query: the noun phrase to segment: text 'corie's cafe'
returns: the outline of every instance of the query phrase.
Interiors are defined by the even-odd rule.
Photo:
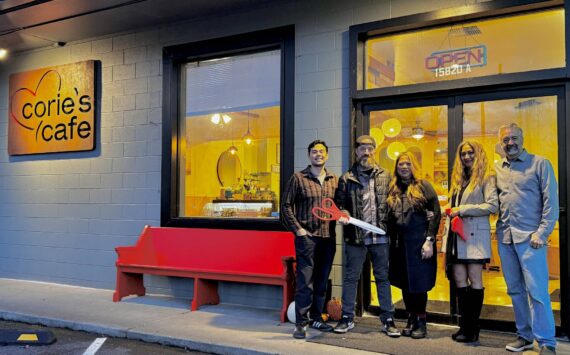
[[[90,150],[94,149],[95,140],[94,136],[95,110],[94,104],[95,72],[94,60],[66,65],[39,69],[11,75],[9,83],[10,102],[9,111],[10,116],[8,150],[10,155],[15,155]]]

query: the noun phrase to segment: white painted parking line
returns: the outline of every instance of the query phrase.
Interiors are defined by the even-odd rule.
[[[97,352],[104,343],[105,342],[107,338],[96,338],[93,342],[86,350],[83,354],[84,355],[93,355],[97,353]]]

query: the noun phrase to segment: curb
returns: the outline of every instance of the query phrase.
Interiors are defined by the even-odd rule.
[[[75,322],[61,319],[37,316],[13,312],[0,311],[0,319],[8,321],[12,321],[57,328],[65,328],[76,331],[81,331],[114,337],[160,344],[192,350],[225,355],[273,355],[274,353],[236,347],[228,345],[224,345],[198,341],[189,339],[171,337],[142,332],[125,328],[117,328],[99,324]]]

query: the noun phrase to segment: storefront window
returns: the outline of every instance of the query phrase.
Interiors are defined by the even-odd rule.
[[[370,134],[376,139],[378,147],[376,159],[381,166],[393,172],[396,158],[404,151],[410,151],[416,156],[421,168],[421,177],[429,181],[435,188],[442,206],[447,203],[448,185],[448,106],[429,106],[377,111],[370,111]],[[440,282],[430,293],[430,299],[440,299],[449,302],[449,286],[447,282]],[[392,287],[393,301],[399,309],[403,301],[400,289]],[[371,305],[378,306],[374,277],[371,272]],[[444,255],[440,252],[443,229],[443,222],[437,235],[438,257],[441,266]],[[442,311],[430,309],[430,311]]]
[[[391,87],[504,74],[565,67],[566,63],[565,53],[564,14],[563,8],[520,15],[472,22],[459,23],[431,29],[415,31],[368,39],[365,44],[365,67],[363,88],[368,89]]]
[[[179,217],[251,218],[277,218],[278,214],[280,182],[281,90],[281,50],[272,50],[258,53],[191,62],[187,64],[181,74],[184,87],[183,111],[184,117],[180,119],[179,162]]]

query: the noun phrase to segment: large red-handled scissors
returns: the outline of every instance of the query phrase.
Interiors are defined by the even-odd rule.
[[[338,220],[342,217],[347,218],[349,223],[371,232],[378,234],[385,235],[386,233],[383,229],[361,220],[350,217],[346,214],[341,211],[335,204],[333,200],[329,198],[325,198],[322,202],[321,207],[313,207],[312,212],[315,217],[321,220],[330,221],[334,220]]]

